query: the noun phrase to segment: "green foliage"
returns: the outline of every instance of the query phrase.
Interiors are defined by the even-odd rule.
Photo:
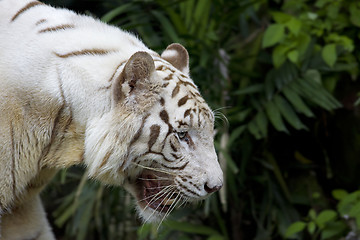
[[[354,1],[336,0],[291,0],[283,1],[261,0],[237,0],[233,1],[213,0],[186,0],[174,1],[156,0],[138,1],[106,0],[97,2],[99,6],[91,11],[104,21],[135,33],[151,48],[160,52],[173,42],[179,42],[189,50],[191,75],[217,116],[215,145],[225,174],[226,186],[218,193],[213,195],[200,206],[190,206],[178,210],[161,226],[150,224],[142,225],[136,221],[129,196],[123,190],[104,187],[97,183],[85,181],[79,169],[72,169],[58,177],[46,194],[47,203],[49,209],[54,209],[54,221],[62,239],[253,239],[260,240],[275,239],[333,239],[350,234],[358,234],[360,218],[360,194],[354,190],[360,187],[358,155],[360,140],[357,113],[354,103],[360,88],[356,81],[358,77],[360,10],[360,3]],[[347,189],[331,192],[335,188]],[[339,201],[335,207],[334,200]]]
[[[338,239],[341,237],[348,237],[350,236],[359,238],[360,232],[360,191],[357,191],[350,193],[342,189],[337,189],[332,191],[333,197],[339,201],[337,205],[337,211],[328,209],[322,211],[317,215],[316,211],[312,209],[308,212],[307,222],[301,221],[295,222],[288,227],[285,236],[287,238],[291,237],[298,233],[306,230],[311,237],[311,239]]]

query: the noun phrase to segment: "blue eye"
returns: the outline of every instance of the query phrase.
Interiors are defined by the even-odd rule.
[[[177,132],[177,134],[180,140],[187,140],[184,138],[186,138],[188,133],[185,131],[181,132]]]

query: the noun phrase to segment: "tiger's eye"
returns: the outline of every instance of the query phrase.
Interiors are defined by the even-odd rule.
[[[178,134],[179,139],[184,140],[184,139],[187,135],[187,132],[185,131],[181,132],[177,132],[177,136]]]

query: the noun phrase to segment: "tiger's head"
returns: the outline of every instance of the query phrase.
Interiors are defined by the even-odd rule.
[[[111,110],[89,122],[85,135],[85,152],[84,157],[90,177],[96,178],[103,182],[115,185],[123,185],[135,197],[140,216],[146,221],[160,221],[176,207],[186,202],[202,199],[221,188],[223,184],[223,174],[218,162],[213,142],[214,130],[214,115],[200,94],[197,88],[189,76],[189,62],[187,50],[179,44],[171,44],[160,56],[143,52],[137,52],[125,63],[121,66],[113,78],[110,96],[111,100]]]

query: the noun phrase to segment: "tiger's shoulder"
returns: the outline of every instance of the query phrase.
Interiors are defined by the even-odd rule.
[[[66,9],[55,8],[38,1],[30,0],[19,0],[15,1],[9,0],[2,0],[0,3],[0,32],[0,41],[5,44],[1,47],[4,49],[23,49],[23,46],[31,46],[39,51],[46,51],[55,53],[59,56],[68,57],[77,54],[86,54],[101,55],[110,52],[122,52],[122,55],[129,57],[136,51],[141,50],[151,52],[136,36],[118,28],[104,23],[92,17],[81,15]],[[74,49],[78,49],[77,53]]]

